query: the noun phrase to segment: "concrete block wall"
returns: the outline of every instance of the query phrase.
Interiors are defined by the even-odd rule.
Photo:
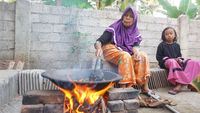
[[[138,23],[139,29],[142,35],[143,41],[142,39],[141,46],[141,50],[147,53],[150,59],[150,62],[157,62],[155,57],[158,44],[161,42],[161,34],[164,28],[166,28],[168,26],[174,27],[177,31],[178,27],[178,23],[177,19],[165,18],[157,17],[157,18],[149,16],[146,16],[140,15],[138,21]]]
[[[0,55],[0,59],[18,59],[26,62],[25,68],[31,69],[36,68],[44,69],[59,68],[65,68],[84,67],[91,68],[91,64],[95,62],[90,60],[95,58],[94,54],[95,50],[93,46],[95,41],[103,32],[105,28],[121,17],[121,13],[117,11],[107,11],[87,9],[81,9],[67,8],[60,6],[51,6],[34,3],[31,3],[27,0],[17,0],[16,5],[16,9],[13,4],[13,8],[16,10],[15,16],[11,18],[14,23],[15,28],[14,31],[10,25],[9,29],[13,32],[11,33],[4,33],[7,35],[11,35],[13,41],[6,41],[6,43],[0,38],[0,44],[1,42],[5,45],[11,45],[5,49],[0,52],[7,51]],[[149,16],[139,15],[138,23],[140,32],[141,32],[143,39],[141,43],[141,50],[145,51],[149,56],[151,63],[157,64],[155,57],[157,46],[161,41],[161,33],[164,28],[168,26],[174,27],[177,31],[178,36],[178,40],[183,50],[182,52],[184,57],[188,57],[198,59],[200,58],[198,44],[199,42],[198,37],[200,37],[199,31],[198,20],[189,20],[186,16],[182,16],[177,19],[165,18],[161,18]],[[0,37],[2,36],[2,27],[0,30]],[[10,38],[5,38],[7,40]]]
[[[31,7],[31,16],[30,14],[31,22],[31,33],[30,41],[31,39],[30,50],[30,63],[31,61],[30,67],[35,68],[47,68],[45,67],[54,68],[60,68],[73,67],[73,64],[76,64],[79,60],[78,56],[79,50],[78,52],[79,42],[78,44],[79,38],[80,33],[76,31],[77,27],[77,21],[76,23],[77,15],[76,10],[70,10],[63,7],[60,7],[48,6],[32,4]]]
[[[191,58],[198,60],[200,60],[200,45],[199,47],[200,39],[200,34],[199,29],[200,31],[200,25],[199,27],[200,23],[200,20],[190,20],[189,26],[188,37],[187,35],[188,45],[188,56],[186,57]]]
[[[31,21],[31,33],[30,58],[30,67],[35,68],[51,68],[80,67],[81,64],[95,58],[94,54],[95,50],[93,45],[95,41],[103,32],[107,26],[108,26],[121,17],[122,12],[112,11],[86,10],[74,9],[61,7],[49,6],[45,5],[31,4],[31,11],[30,15]],[[156,62],[155,55],[158,43],[160,42],[160,38],[162,30],[167,26],[172,26],[176,28],[178,24],[176,19],[155,18],[148,16],[139,16],[139,28],[143,37],[143,40],[141,44],[141,49],[146,52],[149,56],[151,62]]]
[[[14,59],[14,48],[15,34],[14,36],[15,32],[15,3],[10,4],[6,3],[4,3],[0,2],[0,60],[10,60]]]

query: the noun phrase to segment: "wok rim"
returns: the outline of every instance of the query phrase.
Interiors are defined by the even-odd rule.
[[[104,83],[108,83],[115,82],[113,83],[120,81],[122,78],[120,75],[111,71],[103,70],[100,71],[111,73],[117,76],[113,79],[101,81],[78,81],[68,80],[56,79],[50,76],[47,75],[49,75],[48,72],[49,71],[43,72],[41,76],[50,80],[56,81],[60,82],[58,81],[63,82],[69,82],[67,83],[71,82],[69,83],[85,84],[95,84]],[[80,69],[83,70],[92,70],[90,69]]]

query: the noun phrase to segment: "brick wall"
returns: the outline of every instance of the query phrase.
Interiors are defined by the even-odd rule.
[[[200,39],[200,34],[199,32],[200,28],[199,24],[200,26],[200,20],[195,20],[190,21],[189,27],[188,42],[188,57],[191,58],[198,59],[199,61],[200,57],[200,45],[199,47]]]
[[[107,11],[87,9],[79,9],[51,6],[33,3],[29,3],[28,1],[24,0],[18,0],[16,4],[16,15],[13,10],[13,16],[11,20],[14,22],[16,29],[12,29],[12,26],[10,25],[9,29],[11,33],[6,33],[6,35],[10,35],[13,33],[11,42],[7,40],[10,38],[6,38],[6,43],[0,37],[0,42],[7,45],[4,54],[0,54],[0,59],[5,59],[9,58],[12,59],[14,54],[14,59],[20,59],[25,61],[25,68],[43,68],[41,69],[60,68],[87,67],[91,68],[91,63],[95,63],[90,60],[95,58],[94,54],[95,50],[93,46],[95,41],[103,32],[105,28],[121,17],[121,13],[117,11]],[[199,21],[195,20],[189,20],[186,16],[182,16],[177,19],[166,18],[162,18],[147,16],[140,15],[138,21],[139,29],[142,35],[143,39],[141,46],[141,50],[145,51],[149,56],[151,63],[157,64],[155,57],[157,46],[160,42],[161,34],[162,31],[165,27],[170,26],[174,27],[177,31],[179,37],[178,40],[183,50],[183,56],[197,59],[200,58],[200,51],[197,46],[199,41],[198,38],[200,35],[198,32],[200,28],[198,25]],[[4,15],[7,15],[7,12],[4,12]],[[3,33],[0,33],[1,37]],[[2,31],[1,27],[0,31]]]

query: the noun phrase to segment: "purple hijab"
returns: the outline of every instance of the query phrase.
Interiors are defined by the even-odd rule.
[[[140,43],[142,39],[141,38],[141,34],[139,32],[137,25],[137,14],[136,10],[132,9],[134,8],[128,7],[124,12],[119,20],[118,20],[109,26],[106,30],[106,31],[111,32],[113,36],[112,41],[118,48],[123,50],[131,54],[133,54],[132,49],[132,48],[135,44],[139,44]],[[132,26],[128,28],[125,28],[122,22],[123,16],[130,10],[131,10],[134,18],[134,21]]]

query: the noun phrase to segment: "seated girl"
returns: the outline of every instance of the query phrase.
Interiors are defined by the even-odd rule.
[[[177,34],[174,28],[170,27],[168,27],[163,30],[162,35],[161,37],[162,41],[158,46],[157,49],[156,58],[159,63],[160,68],[163,68],[169,70],[169,72],[167,80],[175,86],[175,87],[167,93],[172,94],[174,95],[180,92],[182,87],[188,85],[194,90],[199,91],[200,79],[198,79],[198,75],[200,75],[200,61],[193,60],[189,59],[184,59],[182,56],[180,46],[176,41],[177,41]]]

